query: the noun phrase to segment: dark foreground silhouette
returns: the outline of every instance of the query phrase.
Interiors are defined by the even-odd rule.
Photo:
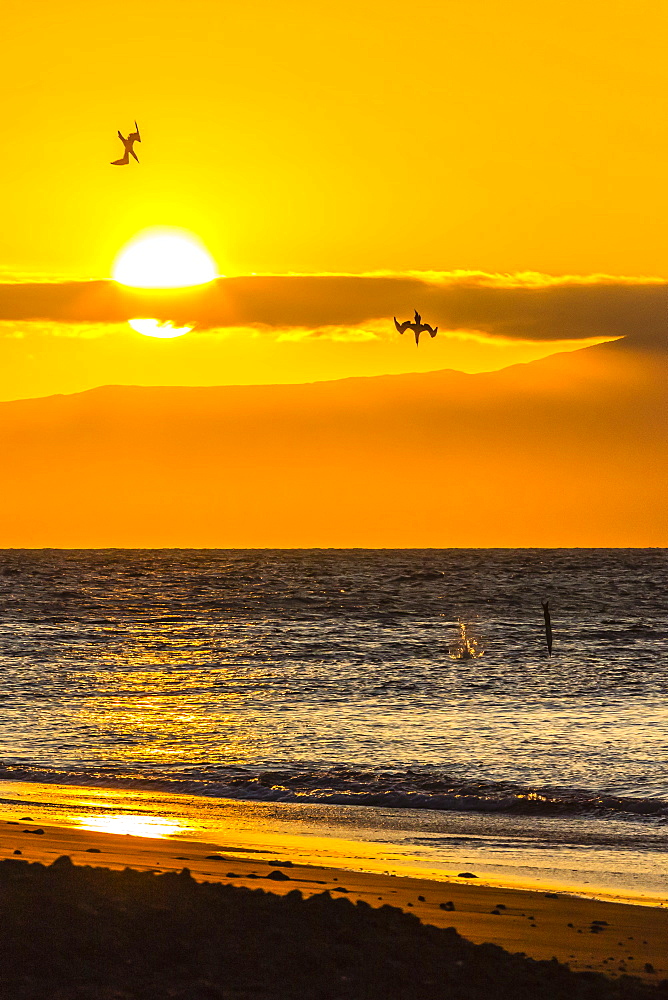
[[[166,1000],[303,1000],[309,998],[360,1000],[629,1000],[657,1000],[668,997],[668,980],[656,987],[626,976],[614,981],[596,973],[573,973],[556,961],[538,962],[508,953],[493,944],[473,945],[453,930],[422,925],[417,918],[390,906],[375,907],[322,893],[304,900],[296,889],[284,896],[219,884],[199,884],[187,873],[154,874],[73,866],[69,858],[61,857],[51,867],[11,860],[0,861],[0,996],[20,1000],[56,997],[60,1000]]]
[[[416,346],[419,346],[419,337],[422,332],[428,332],[433,339],[438,331],[438,327],[433,328],[428,324],[423,324],[421,320],[421,315],[415,309],[413,321],[405,321],[400,324],[394,316],[395,327],[400,334],[403,334],[407,329],[411,329],[414,333],[415,337]]]
[[[123,144],[125,152],[123,157],[115,161],[111,161],[111,165],[125,165],[129,164],[129,157],[131,154],[138,163],[139,161],[133,147],[135,142],[141,142],[141,139],[137,123],[135,120],[135,132],[129,134],[125,139],[119,130],[117,134]]]

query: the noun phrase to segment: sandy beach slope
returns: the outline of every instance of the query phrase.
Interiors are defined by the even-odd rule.
[[[668,997],[668,907],[639,905],[582,898],[565,893],[493,887],[476,878],[460,878],[458,871],[443,881],[293,864],[287,851],[272,859],[254,858],[250,848],[235,850],[201,842],[172,839],[155,839],[51,826],[40,827],[28,820],[0,822],[0,859],[36,862],[49,865],[65,854],[76,864],[115,869],[130,867],[140,872],[177,873],[186,867],[198,882],[223,883],[283,895],[297,890],[304,898],[329,892],[330,896],[379,908],[389,904],[417,917],[422,924],[443,928],[453,927],[470,942],[495,944],[512,953],[522,953],[536,960],[557,960],[580,972],[599,972],[622,981],[627,974],[652,984],[665,980]]]

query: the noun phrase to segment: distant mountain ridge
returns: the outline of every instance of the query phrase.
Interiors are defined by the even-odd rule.
[[[658,355],[629,352],[621,341],[476,376],[453,371],[347,379],[294,385],[207,387],[104,387],[68,396],[55,396],[0,404],[0,453],[5,487],[0,498],[0,547],[321,547],[651,546],[668,544],[668,418],[665,361]]]

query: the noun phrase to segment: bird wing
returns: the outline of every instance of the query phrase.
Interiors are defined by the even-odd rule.
[[[130,148],[129,153],[133,156],[135,160],[139,163],[138,157],[134,151],[134,149]]]
[[[414,328],[420,332],[428,332],[432,338],[436,335],[438,328],[433,328],[428,324],[421,323],[419,324],[414,324]]]
[[[119,129],[117,132],[117,134],[119,138],[124,144],[126,140],[120,131]]]
[[[115,161],[111,161],[111,165],[127,165],[129,162],[129,155],[126,150],[124,157]]]
[[[411,325],[410,321],[405,321],[400,324],[394,316],[394,321],[397,331],[402,335]]]

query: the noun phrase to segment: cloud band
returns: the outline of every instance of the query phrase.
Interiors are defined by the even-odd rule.
[[[82,323],[117,323],[141,315],[205,329],[259,325],[276,328],[350,327],[383,317],[411,317],[415,308],[442,331],[470,330],[507,338],[538,341],[601,337],[627,337],[637,346],[656,347],[665,342],[668,313],[668,282],[658,279],[636,278],[486,275],[476,272],[432,273],[422,276],[414,274],[249,276],[222,278],[203,286],[186,289],[131,289],[110,281],[45,283],[7,282],[0,284],[0,320]]]

